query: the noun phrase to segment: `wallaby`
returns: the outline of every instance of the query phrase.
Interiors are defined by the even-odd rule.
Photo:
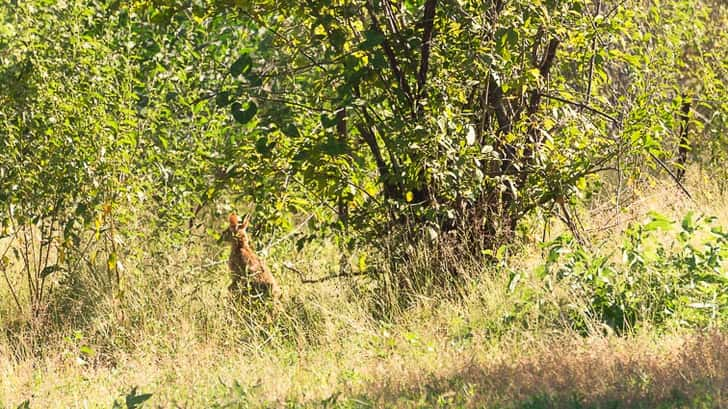
[[[231,294],[238,296],[244,294],[261,297],[272,297],[276,299],[280,297],[281,290],[277,282],[263,261],[256,255],[251,246],[249,237],[246,233],[246,229],[249,223],[249,214],[240,223],[237,214],[233,213],[229,215],[229,228],[223,233],[223,239],[231,243],[231,251],[228,261],[228,265],[232,275],[232,282],[228,288]]]

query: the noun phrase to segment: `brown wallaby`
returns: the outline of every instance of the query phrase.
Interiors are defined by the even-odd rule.
[[[253,296],[279,298],[281,290],[277,282],[263,261],[256,255],[251,246],[249,236],[245,233],[249,222],[249,214],[240,223],[237,215],[233,213],[229,217],[229,228],[223,235],[223,239],[231,243],[231,251],[228,262],[232,277],[232,282],[228,288],[231,293],[236,296],[245,294]]]

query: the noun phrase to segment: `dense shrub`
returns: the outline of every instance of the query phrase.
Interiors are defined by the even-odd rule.
[[[569,235],[563,235],[546,245],[548,257],[538,273],[546,286],[551,286],[558,282],[568,284],[577,296],[586,298],[588,311],[574,312],[575,326],[584,329],[581,317],[589,317],[602,322],[620,333],[637,325],[684,325],[700,327],[713,326],[725,326],[728,321],[728,276],[726,272],[726,260],[728,256],[728,234],[714,224],[715,218],[697,217],[689,212],[676,230],[675,222],[653,212],[645,224],[633,224],[623,234],[622,243],[618,251],[607,251],[583,247]]]

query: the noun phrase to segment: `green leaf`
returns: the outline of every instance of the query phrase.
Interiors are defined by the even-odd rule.
[[[340,51],[342,50],[345,42],[346,34],[343,30],[339,29],[333,29],[329,37],[331,43],[333,47]]]
[[[258,139],[255,144],[255,148],[257,152],[265,156],[269,155],[271,151],[268,139],[265,136]]]
[[[376,30],[368,30],[364,33],[365,39],[363,42],[359,44],[359,50],[368,50],[373,48],[380,44],[385,40],[385,36],[380,32]]]
[[[41,278],[45,278],[51,274],[58,271],[62,271],[64,269],[63,268],[57,265],[50,265],[52,266],[47,266],[42,270],[40,274]]]
[[[681,226],[684,231],[689,232],[693,232],[695,229],[695,224],[693,219],[694,213],[693,211],[689,211],[685,216],[682,221]]]
[[[224,91],[217,94],[215,100],[218,107],[223,107],[229,105],[231,101],[229,100],[230,92],[228,91]]]
[[[651,221],[644,226],[644,231],[653,231],[658,229],[663,230],[670,230],[672,227],[673,221],[662,215],[658,213],[654,212],[649,212],[649,214]]]
[[[232,76],[235,77],[239,76],[239,75],[248,73],[252,67],[252,59],[248,53],[244,53],[232,64],[229,71]]]
[[[231,111],[233,116],[238,123],[245,124],[249,122],[256,114],[258,109],[256,104],[252,101],[250,101],[247,108],[243,110],[242,105],[238,102],[233,103],[231,107]]]
[[[334,127],[337,123],[338,122],[336,116],[329,117],[326,113],[322,113],[320,117],[321,123],[324,128],[329,128]]]
[[[252,71],[251,71],[244,76],[247,80],[249,85],[254,87],[258,87],[263,84],[262,83],[262,78],[257,74]]]
[[[296,125],[292,123],[290,123],[285,126],[281,128],[281,132],[285,135],[292,138],[301,136],[300,135],[300,133]]]
[[[326,143],[322,147],[324,152],[331,156],[336,156],[342,154],[346,151],[346,147],[344,143],[332,137],[328,137]]]
[[[152,394],[146,393],[148,394],[137,394],[137,388],[133,387],[130,393],[125,397],[125,401],[127,409],[135,409],[141,406],[141,404],[151,398]]]
[[[83,355],[90,357],[95,355],[95,350],[89,346],[88,345],[84,345],[79,348],[79,352]]]
[[[498,49],[503,49],[507,45],[511,47],[515,46],[518,40],[518,33],[512,28],[501,28],[496,33],[496,37]]]

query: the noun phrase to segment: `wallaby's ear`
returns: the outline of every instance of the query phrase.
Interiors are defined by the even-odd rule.
[[[234,231],[237,230],[238,226],[238,217],[235,213],[231,213],[229,216],[229,223],[230,229]]]
[[[250,219],[250,214],[246,214],[240,226],[241,229],[245,230],[247,227],[249,223]]]

